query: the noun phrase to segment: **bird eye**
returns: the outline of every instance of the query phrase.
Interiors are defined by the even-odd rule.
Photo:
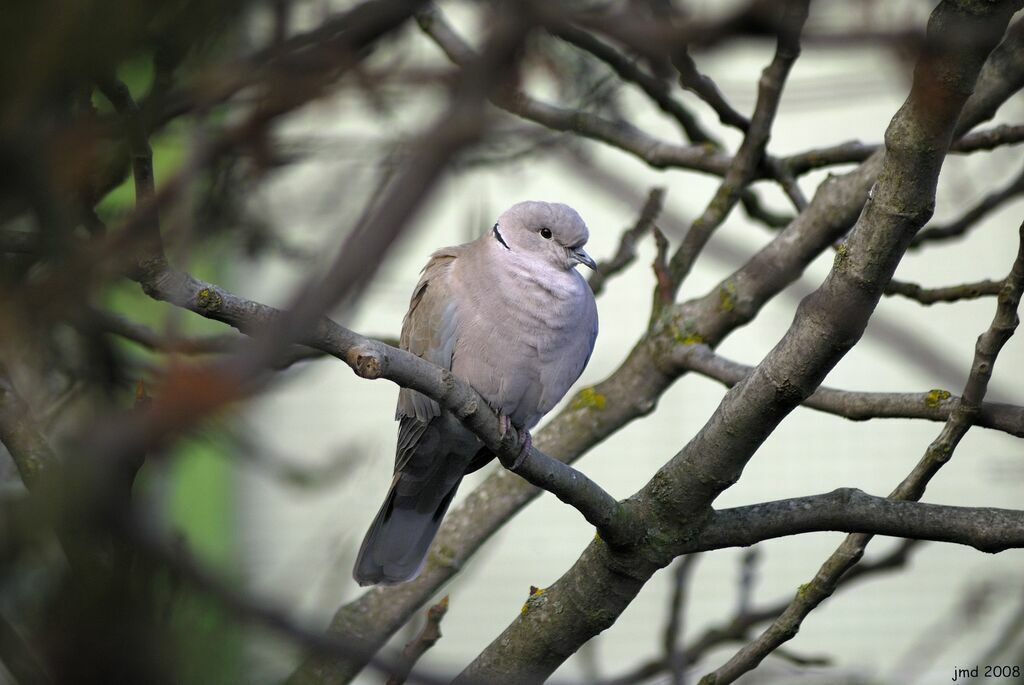
[[[540,235],[545,239],[551,239],[552,237],[552,233],[550,229],[545,227],[540,230]]]

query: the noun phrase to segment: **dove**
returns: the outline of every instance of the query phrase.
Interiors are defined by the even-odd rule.
[[[576,211],[565,204],[532,201],[517,203],[499,216],[496,224],[475,241],[435,251],[422,271],[403,322],[399,347],[450,371],[475,389],[500,417],[503,431],[511,424],[526,433],[524,453],[530,448],[529,430],[561,400],[589,362],[598,331],[597,306],[588,284],[575,267],[580,264],[595,270],[596,264],[584,249],[589,234],[586,224]],[[430,546],[463,477],[486,465],[494,456],[474,433],[429,397],[404,387],[400,390],[395,417],[399,424],[394,474],[387,496],[364,538],[354,568],[353,578],[361,585],[395,584],[414,579],[424,566]]]

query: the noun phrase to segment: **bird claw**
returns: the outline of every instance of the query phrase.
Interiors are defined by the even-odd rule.
[[[532,447],[532,437],[529,431],[525,428],[521,430],[525,433],[523,440],[523,445],[519,453],[511,465],[510,470],[515,471],[524,463]],[[508,416],[499,412],[499,435],[503,438],[508,432],[512,424]]]
[[[523,431],[525,434],[522,447],[511,467],[511,471],[517,471],[522,464],[524,463],[532,448],[532,437],[529,431],[524,428]]]

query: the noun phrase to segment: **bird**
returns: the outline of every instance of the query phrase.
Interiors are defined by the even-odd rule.
[[[597,307],[589,285],[575,266],[582,264],[596,271],[597,265],[584,249],[590,233],[582,217],[567,204],[525,200],[502,212],[494,226],[472,242],[435,251],[422,271],[403,321],[399,347],[453,373],[474,388],[499,416],[504,431],[510,423],[525,433],[524,454],[530,449],[529,430],[558,403],[582,373],[592,355],[598,331]],[[425,565],[429,548],[463,477],[485,466],[494,456],[477,436],[438,403],[417,391],[401,388],[395,415],[399,424],[394,472],[390,488],[360,547],[352,576],[361,585],[394,585],[414,579]]]

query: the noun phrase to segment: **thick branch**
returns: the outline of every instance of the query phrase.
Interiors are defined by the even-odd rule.
[[[993,51],[979,77],[976,86],[976,94],[966,103],[957,126],[956,134],[961,135],[978,124],[992,119],[999,108],[1009,96],[1024,88],[1024,20],[1018,19],[1010,26],[1002,43]]]
[[[696,552],[735,546],[748,546],[764,540],[815,531],[837,531],[947,542],[969,546],[984,552],[993,553],[1024,546],[1024,511],[991,508],[959,507],[898,500],[869,495],[857,489],[844,488],[825,494],[802,497],[716,511],[691,545]]]

